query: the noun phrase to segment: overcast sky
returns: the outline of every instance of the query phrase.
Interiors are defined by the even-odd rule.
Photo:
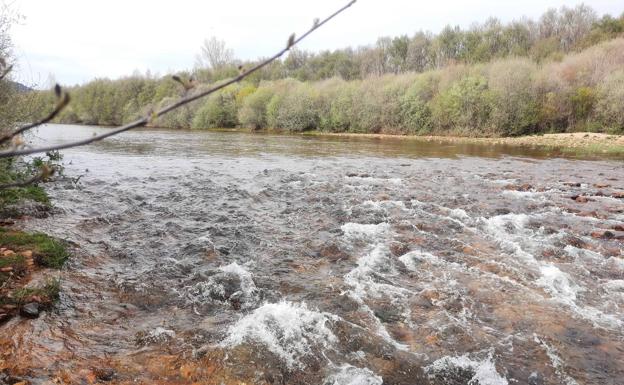
[[[173,1],[149,0],[12,0],[13,8],[26,18],[12,31],[20,65],[17,74],[18,80],[31,85],[47,87],[50,76],[66,86],[81,83],[97,77],[114,78],[131,74],[136,70],[162,74],[192,68],[203,39],[210,36],[216,36],[226,41],[240,59],[250,59],[271,54],[282,47],[290,34],[307,29],[315,17],[323,18],[348,0],[311,0],[305,1],[283,0],[179,0]],[[303,49],[315,51],[371,44],[380,36],[410,35],[421,29],[437,32],[448,24],[465,27],[476,21],[481,22],[493,15],[507,22],[525,15],[535,19],[550,7],[573,6],[583,1],[543,0],[504,1],[500,0],[439,0],[435,1],[397,0],[359,0],[351,9],[312,35],[299,46]],[[624,0],[588,0],[584,2],[601,14],[620,15],[624,10]]]

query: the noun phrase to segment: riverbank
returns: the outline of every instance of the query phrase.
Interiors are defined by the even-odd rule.
[[[432,142],[440,144],[448,143],[455,144],[498,145],[534,148],[545,148],[556,149],[566,153],[586,155],[597,155],[604,154],[615,155],[624,154],[624,136],[599,133],[580,132],[576,133],[564,133],[511,137],[486,138],[482,137],[438,136],[423,136],[380,134],[352,133],[332,133],[311,131],[301,134],[307,136],[354,137],[360,137],[380,139],[399,139]]]

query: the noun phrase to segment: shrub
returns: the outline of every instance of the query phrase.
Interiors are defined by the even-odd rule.
[[[213,128],[230,128],[235,127],[238,123],[237,113],[238,114],[235,89],[225,89],[208,97],[204,103],[197,111],[194,115],[191,125],[192,129]]]
[[[320,118],[318,107],[318,96],[314,89],[308,84],[299,84],[291,89],[282,98],[274,98],[271,100],[275,124],[275,128],[285,129],[291,131],[304,131],[318,129]]]
[[[624,71],[620,70],[606,77],[599,87],[598,92],[598,101],[596,107],[596,111],[599,121],[605,125],[610,132],[624,132]]]
[[[268,127],[267,110],[267,106],[274,95],[274,91],[268,86],[260,86],[257,90],[246,97],[242,101],[238,116],[239,121],[243,126],[254,129],[263,129]]]
[[[533,86],[533,79],[537,69],[535,65],[526,59],[512,59],[495,62],[488,67],[488,82],[491,93],[492,110],[491,111],[490,122],[492,133],[499,135],[517,135],[526,134],[534,131],[539,119],[539,111]]]
[[[344,131],[345,128],[335,122],[333,118],[333,106],[338,99],[342,89],[343,90],[350,84],[339,78],[332,78],[327,80],[315,83],[313,86],[318,96],[317,106],[319,115],[319,129],[326,131]]]
[[[193,113],[192,106],[187,106],[177,109],[157,118],[153,124],[158,127],[178,129],[186,128],[190,128],[190,123],[193,117]],[[176,98],[172,97],[168,97],[163,99],[158,106],[158,109],[162,108],[178,100]]]
[[[596,92],[593,88],[589,87],[580,87],[574,93],[571,98],[572,109],[575,121],[578,122],[583,122],[587,121],[590,117],[593,111],[594,106],[596,101]]]
[[[437,129],[445,131],[457,132],[472,135],[482,135],[486,129],[490,118],[492,107],[491,94],[488,88],[487,80],[481,76],[470,76],[462,79],[457,82],[447,90],[439,94],[432,102],[432,118]]]
[[[403,128],[407,133],[414,134],[425,134],[430,132],[433,127],[431,107],[430,102],[437,93],[438,83],[438,77],[431,73],[426,73],[417,77],[413,83],[407,90],[401,99],[401,119]]]

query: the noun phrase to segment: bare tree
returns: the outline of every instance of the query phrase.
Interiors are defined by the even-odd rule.
[[[196,67],[201,68],[209,68],[214,70],[222,68],[234,62],[234,53],[232,49],[227,48],[225,41],[224,41],[212,36],[211,38],[205,39],[201,47],[201,51],[196,60]]]

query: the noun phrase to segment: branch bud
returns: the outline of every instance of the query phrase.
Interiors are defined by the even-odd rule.
[[[289,49],[294,45],[295,39],[295,33],[291,34],[288,40],[287,45],[287,49]]]

